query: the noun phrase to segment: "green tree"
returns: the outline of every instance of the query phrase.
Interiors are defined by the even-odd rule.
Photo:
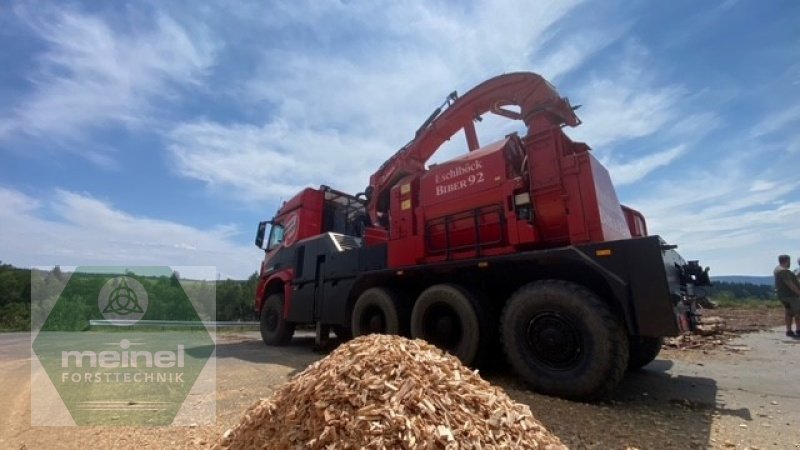
[[[3,270],[0,274],[0,306],[4,306],[11,303],[22,303],[20,296],[22,289],[18,282],[17,278],[11,270]]]

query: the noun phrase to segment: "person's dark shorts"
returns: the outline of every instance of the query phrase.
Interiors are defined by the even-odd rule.
[[[793,297],[791,298],[783,298],[779,299],[784,306],[786,310],[790,315],[795,316],[800,316],[800,297]]]

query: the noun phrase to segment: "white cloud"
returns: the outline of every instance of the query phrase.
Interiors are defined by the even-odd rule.
[[[665,131],[669,136],[682,142],[690,143],[694,143],[723,126],[725,121],[715,112],[706,111],[685,115],[670,124]]]
[[[772,134],[785,128],[786,126],[800,121],[800,105],[794,105],[786,109],[783,109],[778,112],[770,114],[757,123],[752,129],[750,135],[751,138],[758,138]]]
[[[776,187],[776,183],[770,181],[764,180],[756,180],[753,181],[749,190],[751,192],[759,192],[772,190]]]
[[[19,15],[45,44],[46,49],[36,60],[37,70],[29,77],[33,89],[18,105],[2,113],[4,125],[0,129],[0,138],[17,135],[63,139],[82,138],[88,131],[112,124],[137,125],[155,112],[154,101],[167,102],[173,99],[175,86],[198,83],[206,70],[214,63],[214,46],[200,34],[190,35],[185,27],[166,15],[160,14],[135,32],[125,33],[101,18],[61,7],[57,9],[44,7],[44,11],[19,10]]]
[[[582,106],[579,112],[584,124],[568,133],[578,140],[589,142],[593,148],[599,149],[637,138],[645,137],[664,130],[679,118],[682,108],[680,103],[687,91],[682,85],[661,83],[655,79],[653,74],[645,69],[649,56],[646,50],[636,43],[628,43],[628,49],[620,60],[617,66],[602,74],[595,74],[578,88],[575,97]]]
[[[224,126],[216,123],[200,122],[178,126],[169,135],[170,142],[169,147],[175,159],[176,165],[181,174],[204,181],[214,188],[234,188],[233,196],[241,200],[250,201],[280,197],[287,199],[306,186],[324,184],[354,192],[366,186],[369,173],[365,171],[364,161],[376,157],[373,153],[388,154],[390,149],[375,142],[340,133],[334,130],[313,130],[297,127],[292,128],[282,122],[273,122],[261,127],[249,125]]]
[[[202,182],[221,197],[258,206],[290,197],[304,186],[326,184],[354,193],[364,188],[370,173],[410,138],[418,125],[453,88],[462,92],[502,71],[533,70],[556,82],[562,93],[585,107],[578,111],[585,124],[567,133],[588,143],[608,166],[615,183],[634,198],[623,200],[645,212],[652,230],[681,245],[686,257],[708,259],[719,273],[759,273],[772,264],[773,253],[793,251],[779,247],[797,236],[792,227],[799,220],[795,171],[783,167],[752,173],[771,164],[748,157],[757,141],[783,140],[779,149],[800,152],[798,135],[787,132],[799,117],[796,105],[764,113],[761,123],[725,131],[731,140],[703,145],[701,139],[724,126],[724,119],[742,123],[729,106],[741,98],[741,85],[705,87],[692,76],[683,79],[670,76],[682,68],[680,61],[664,61],[670,54],[653,54],[636,40],[628,14],[609,18],[578,2],[498,0],[464,6],[434,2],[356,3],[283,1],[243,4],[224,12],[211,7],[184,13],[155,13],[153,22],[124,26],[137,19],[126,15],[127,22],[66,10],[22,14],[45,45],[35,64],[28,97],[0,114],[0,137],[43,137],[91,143],[92,132],[119,125],[161,133],[172,169],[182,176]],[[231,227],[205,230],[125,213],[122,208],[83,194],[60,190],[52,201],[36,202],[16,191],[0,190],[0,227],[15,231],[0,235],[0,248],[13,250],[25,263],[71,258],[114,260],[114,245],[134,260],[175,259],[177,263],[214,263],[246,276],[256,266],[257,250],[235,245]],[[213,88],[226,98],[212,103],[200,118],[175,109],[187,89],[207,89],[202,83],[211,77],[228,81]],[[489,118],[479,125],[483,144],[510,131],[502,122]],[[96,165],[114,167],[113,152],[80,149]],[[451,157],[465,145],[458,135],[434,159]],[[576,33],[572,18],[601,17]],[[196,27],[194,23],[210,24],[213,34]],[[214,68],[219,60],[232,64]],[[796,81],[797,70],[786,75]]]
[[[680,145],[661,152],[649,154],[643,157],[623,163],[612,160],[603,161],[610,173],[615,185],[620,186],[634,183],[640,180],[655,170],[661,167],[667,166],[680,156],[686,152],[686,145]]]
[[[63,265],[154,265],[215,266],[224,277],[230,276],[241,278],[249,276],[258,266],[259,252],[255,247],[242,246],[232,241],[236,234],[232,227],[227,225],[209,229],[201,229],[168,221],[132,215],[107,203],[86,195],[58,189],[50,202],[41,202],[15,190],[0,187],[0,245],[5,260],[20,266]]]
[[[670,242],[679,244],[681,253],[689,259],[700,259],[703,264],[711,265],[715,274],[768,274],[774,266],[776,254],[798,252],[794,223],[800,223],[800,201],[795,200],[800,184],[792,168],[776,167],[760,171],[752,169],[758,155],[742,156],[742,152],[732,150],[731,157],[714,162],[713,167],[689,170],[674,179],[661,181],[655,190],[639,193],[627,203],[644,213],[647,218],[649,231],[653,234],[660,234]]]
[[[346,16],[335,15],[339,8],[331,5],[302,5],[281,3],[272,12],[265,26],[283,29],[296,26],[316,30],[310,41],[327,43],[339,39],[336,27],[317,27],[321,23],[348,21],[370,28],[370,40],[349,43],[335,52],[310,44],[300,50],[295,46],[274,45],[263,51],[263,57],[256,74],[239,94],[244,102],[270,110],[270,119],[262,123],[226,124],[206,120],[190,121],[180,125],[167,135],[178,173],[204,181],[216,189],[230,189],[236,198],[249,201],[292,195],[298,187],[324,183],[352,191],[363,189],[371,172],[412,137],[415,129],[452,89],[462,92],[487,78],[508,71],[537,69],[539,60],[561,73],[577,66],[582,59],[603,46],[576,50],[577,42],[571,39],[564,58],[542,49],[545,32],[571,10],[577,2],[549,1],[542,2],[494,1],[464,10],[425,2],[348,7]],[[303,14],[297,13],[306,7],[311,9]]]
[[[563,29],[563,27],[557,27],[557,31],[547,38],[542,44],[534,59],[536,71],[541,73],[552,82],[558,82],[560,77],[582,66],[588,58],[612,44],[629,32],[630,24],[621,23],[610,26],[597,16],[594,20],[602,22],[595,25],[596,29],[579,23],[581,32],[575,33],[573,29]]]

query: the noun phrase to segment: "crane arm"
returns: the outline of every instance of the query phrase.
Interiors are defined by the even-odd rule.
[[[371,176],[367,194],[367,209],[373,226],[379,226],[379,213],[385,213],[389,207],[389,192],[398,181],[407,175],[424,172],[426,163],[441,146],[460,130],[464,129],[470,151],[478,149],[478,142],[473,121],[488,112],[524,122],[530,134],[534,127],[537,131],[565,125],[576,127],[580,122],[566,98],[562,98],[551,84],[538,74],[526,72],[501,75],[485,81],[459,98],[455,92],[450,94],[442,105],[433,112],[417,131],[414,138],[391,157]],[[519,111],[506,109],[505,106],[517,106]]]

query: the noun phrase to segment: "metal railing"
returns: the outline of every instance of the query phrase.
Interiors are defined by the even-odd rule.
[[[154,320],[123,320],[119,319],[109,320],[89,320],[90,327],[123,326],[167,327],[178,327],[197,328],[209,325],[218,328],[247,327],[259,327],[259,322],[253,321],[245,321],[241,322],[235,321],[176,321]]]
[[[505,243],[506,237],[506,219],[502,205],[487,205],[480,207],[455,213],[429,220],[425,224],[425,237],[428,254],[439,254],[444,253],[449,261],[452,253],[467,250],[473,249],[476,257],[480,257],[482,248]],[[497,215],[497,225],[499,229],[499,235],[493,239],[486,239],[481,233],[482,229],[486,232],[491,224],[481,224],[479,220],[492,215]],[[466,234],[472,233],[472,243],[467,238],[467,243],[459,245],[453,245],[453,234],[457,231]],[[437,235],[443,235],[444,239],[443,246],[434,245],[434,230],[438,227],[443,228]],[[452,228],[457,224],[469,222],[469,226],[454,231]]]

